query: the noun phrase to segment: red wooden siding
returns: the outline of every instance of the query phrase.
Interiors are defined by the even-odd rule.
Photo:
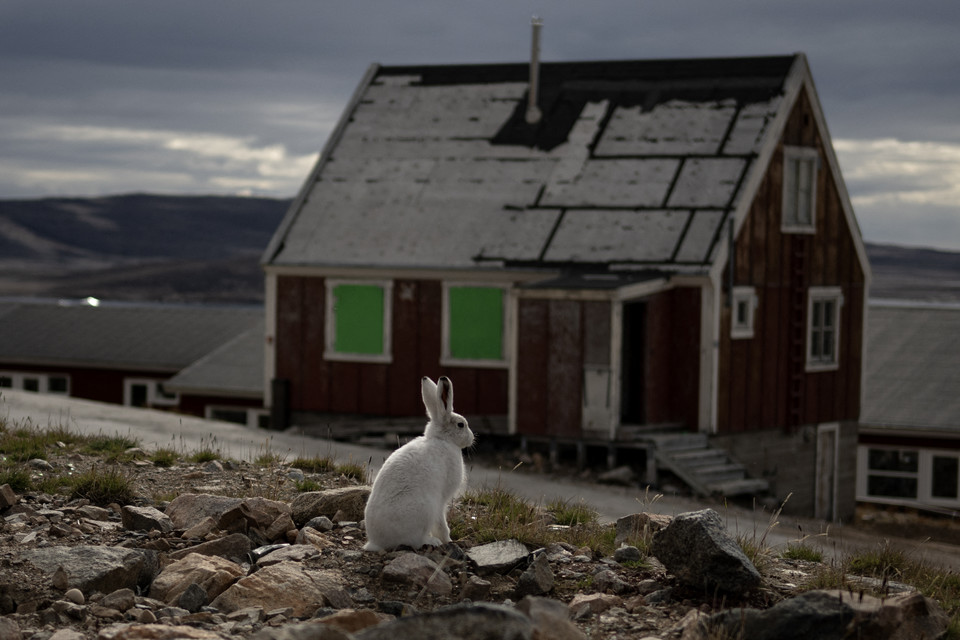
[[[290,381],[290,407],[292,411],[398,417],[423,415],[424,411],[420,395],[420,377],[427,375],[435,379],[441,375],[448,375],[455,384],[455,407],[462,414],[501,416],[508,413],[508,371],[504,368],[441,367],[442,286],[438,280],[398,280],[394,282],[392,306],[392,363],[362,363],[324,360],[325,287],[324,278],[301,276],[279,276],[277,283],[276,376]]]
[[[782,138],[735,244],[735,286],[754,286],[758,298],[753,339],[730,339],[730,309],[726,305],[721,310],[718,405],[718,432],[736,432],[842,420],[855,420],[859,414],[864,294],[864,274],[858,262],[852,232],[844,216],[837,186],[830,174],[808,98],[803,93],[792,112]],[[819,148],[822,159],[818,173],[815,231],[814,235],[781,233],[783,144]],[[840,311],[840,338],[839,367],[836,371],[805,372],[808,288],[821,286],[841,287],[844,299]]]

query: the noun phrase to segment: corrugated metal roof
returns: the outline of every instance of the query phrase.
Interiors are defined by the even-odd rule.
[[[196,361],[262,320],[263,310],[258,307],[211,307],[166,305],[122,306],[67,306],[39,303],[20,303],[0,316],[0,368],[6,364],[56,364],[108,368],[124,368],[175,372]]]
[[[864,371],[864,400],[861,412],[861,423],[873,426],[938,428],[960,431],[960,308],[940,306],[873,305],[869,306],[868,333]]]
[[[553,269],[580,264],[669,268],[709,265],[722,234],[720,229],[736,206],[742,185],[782,105],[784,82],[797,57],[786,57],[542,64],[540,71],[540,123],[526,123],[527,66],[522,64],[377,67],[359,91],[304,190],[268,249],[267,264],[292,265],[459,268],[506,264]]]
[[[227,395],[249,397],[261,397],[263,393],[264,373],[264,323],[262,317],[251,328],[184,369],[164,384],[165,389],[176,392],[200,395]]]

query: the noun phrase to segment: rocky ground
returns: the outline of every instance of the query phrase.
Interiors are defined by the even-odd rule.
[[[16,492],[0,487],[0,639],[48,640],[162,638],[328,638],[366,640],[377,638],[596,638],[685,639],[734,637],[743,628],[751,638],[847,637],[846,632],[869,633],[863,637],[937,637],[946,627],[946,617],[936,604],[903,585],[884,583],[841,592],[811,591],[823,568],[819,563],[766,557],[758,571],[707,511],[677,517],[634,515],[616,523],[617,552],[608,554],[559,540],[537,549],[506,538],[489,544],[463,537],[441,548],[380,553],[363,551],[362,511],[369,487],[337,472],[309,473],[280,464],[216,461],[159,467],[141,457],[119,466],[134,490],[127,504],[97,504],[59,492]],[[29,463],[36,484],[49,475],[78,474],[105,464],[95,457],[73,453]],[[476,518],[477,505],[460,504],[451,520]],[[888,594],[882,602],[864,594],[873,589]]]

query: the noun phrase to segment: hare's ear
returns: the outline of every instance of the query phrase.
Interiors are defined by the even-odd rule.
[[[432,421],[441,415],[439,410],[442,405],[438,405],[437,399],[438,397],[438,387],[429,377],[425,376],[422,379],[422,399],[428,416]]]
[[[437,404],[447,413],[453,413],[453,387],[452,382],[447,376],[442,376],[438,379],[437,394]]]

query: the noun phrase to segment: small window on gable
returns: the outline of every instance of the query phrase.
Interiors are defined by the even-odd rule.
[[[444,363],[478,366],[502,366],[506,361],[505,333],[506,293],[503,288],[478,285],[444,285],[443,357]]]
[[[391,313],[392,283],[387,281],[345,281],[327,280],[326,296],[325,359],[340,360],[386,362],[391,361]]]
[[[731,337],[735,339],[752,338],[754,334],[754,318],[757,305],[757,296],[753,287],[734,287],[732,297],[731,320]]]
[[[819,157],[816,148],[786,146],[783,153],[782,231],[796,233],[813,233],[815,229],[816,209],[816,188]]]
[[[832,287],[810,288],[809,295],[807,345],[807,371],[836,369],[838,365],[840,308],[843,301],[841,289]]]

